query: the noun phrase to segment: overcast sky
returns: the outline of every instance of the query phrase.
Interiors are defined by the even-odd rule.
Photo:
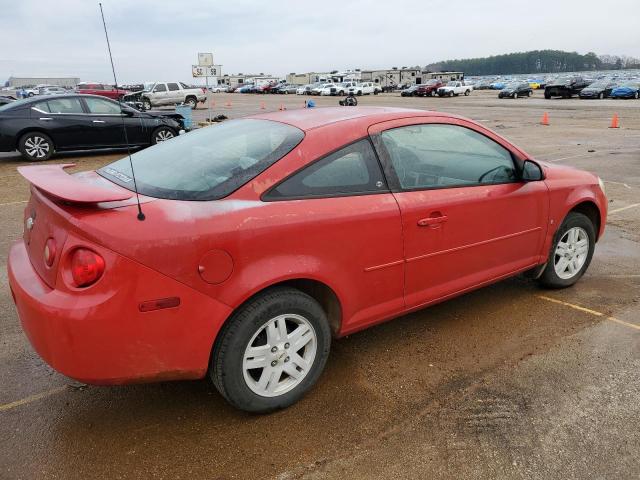
[[[601,0],[526,2],[460,0],[320,1],[308,2],[297,0],[248,1],[242,0],[205,1],[197,0],[103,0],[119,83],[165,80],[191,81],[191,65],[196,62],[197,52],[213,52],[215,62],[223,65],[223,73],[261,73],[279,75],[297,72],[422,65],[444,59],[465,58],[544,48],[640,57],[640,11],[637,0]],[[77,76],[84,80],[111,82],[110,66],[97,2],[85,0],[0,0],[0,82],[11,76]]]

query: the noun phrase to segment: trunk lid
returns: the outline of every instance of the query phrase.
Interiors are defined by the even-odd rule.
[[[91,212],[127,206],[133,202],[133,193],[112,183],[93,172],[84,172],[73,175],[66,174],[63,169],[73,165],[54,165],[19,167],[18,171],[31,183],[31,196],[24,211],[24,229],[23,238],[32,265],[38,274],[49,287],[54,288],[62,252],[70,229],[77,219],[72,218]],[[45,259],[45,247],[49,239],[53,239],[54,253],[53,263],[49,267]]]

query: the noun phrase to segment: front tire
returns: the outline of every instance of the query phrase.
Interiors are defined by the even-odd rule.
[[[48,160],[55,151],[53,141],[48,135],[40,132],[30,132],[21,137],[18,143],[18,148],[23,158],[31,162]]]
[[[144,110],[151,110],[152,106],[150,100],[145,98],[145,99],[142,100]]]
[[[175,137],[176,135],[175,131],[169,127],[163,126],[156,129],[152,134],[151,140],[151,144],[154,145],[171,139]]]
[[[209,372],[210,378],[223,397],[235,407],[248,412],[265,413],[284,408],[296,403],[316,382],[323,370],[330,351],[331,333],[325,313],[317,302],[305,293],[292,288],[276,287],[259,294],[243,306],[223,327],[214,346]]]
[[[197,107],[197,99],[193,97],[188,97],[185,102],[185,105],[187,105],[193,109],[194,111]]]
[[[595,248],[595,227],[589,218],[583,214],[575,212],[570,212],[561,225],[556,233],[547,264],[544,271],[539,280],[542,285],[548,288],[565,288],[571,286],[577,282],[588,268]]]

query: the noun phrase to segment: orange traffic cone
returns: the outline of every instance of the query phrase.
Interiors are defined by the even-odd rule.
[[[265,103],[263,102],[261,102],[260,109],[265,110],[266,108]]]
[[[547,112],[544,112],[544,113],[541,120],[541,125],[548,126],[549,126],[549,117]]]
[[[286,110],[286,107],[282,104],[280,104],[280,106],[279,110],[282,111]]]
[[[226,103],[226,107],[228,108],[232,108],[232,104],[231,101],[229,101]]]
[[[211,107],[215,108],[215,99],[212,99],[211,102]]]
[[[612,118],[611,123],[609,128],[619,128],[619,119],[617,114],[614,114]]]

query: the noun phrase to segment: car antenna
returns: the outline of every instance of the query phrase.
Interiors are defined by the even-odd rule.
[[[120,96],[118,94],[117,100],[120,107],[122,126],[130,164],[136,197],[138,210],[137,219],[140,221],[144,221],[146,217],[142,211],[135,176],[131,154],[131,150],[128,138],[124,117],[124,112]],[[115,88],[118,89],[118,84],[114,65],[110,45],[106,24],[103,11],[102,3],[99,3],[99,6],[107,44],[109,56],[111,64],[113,76],[115,84]]]

